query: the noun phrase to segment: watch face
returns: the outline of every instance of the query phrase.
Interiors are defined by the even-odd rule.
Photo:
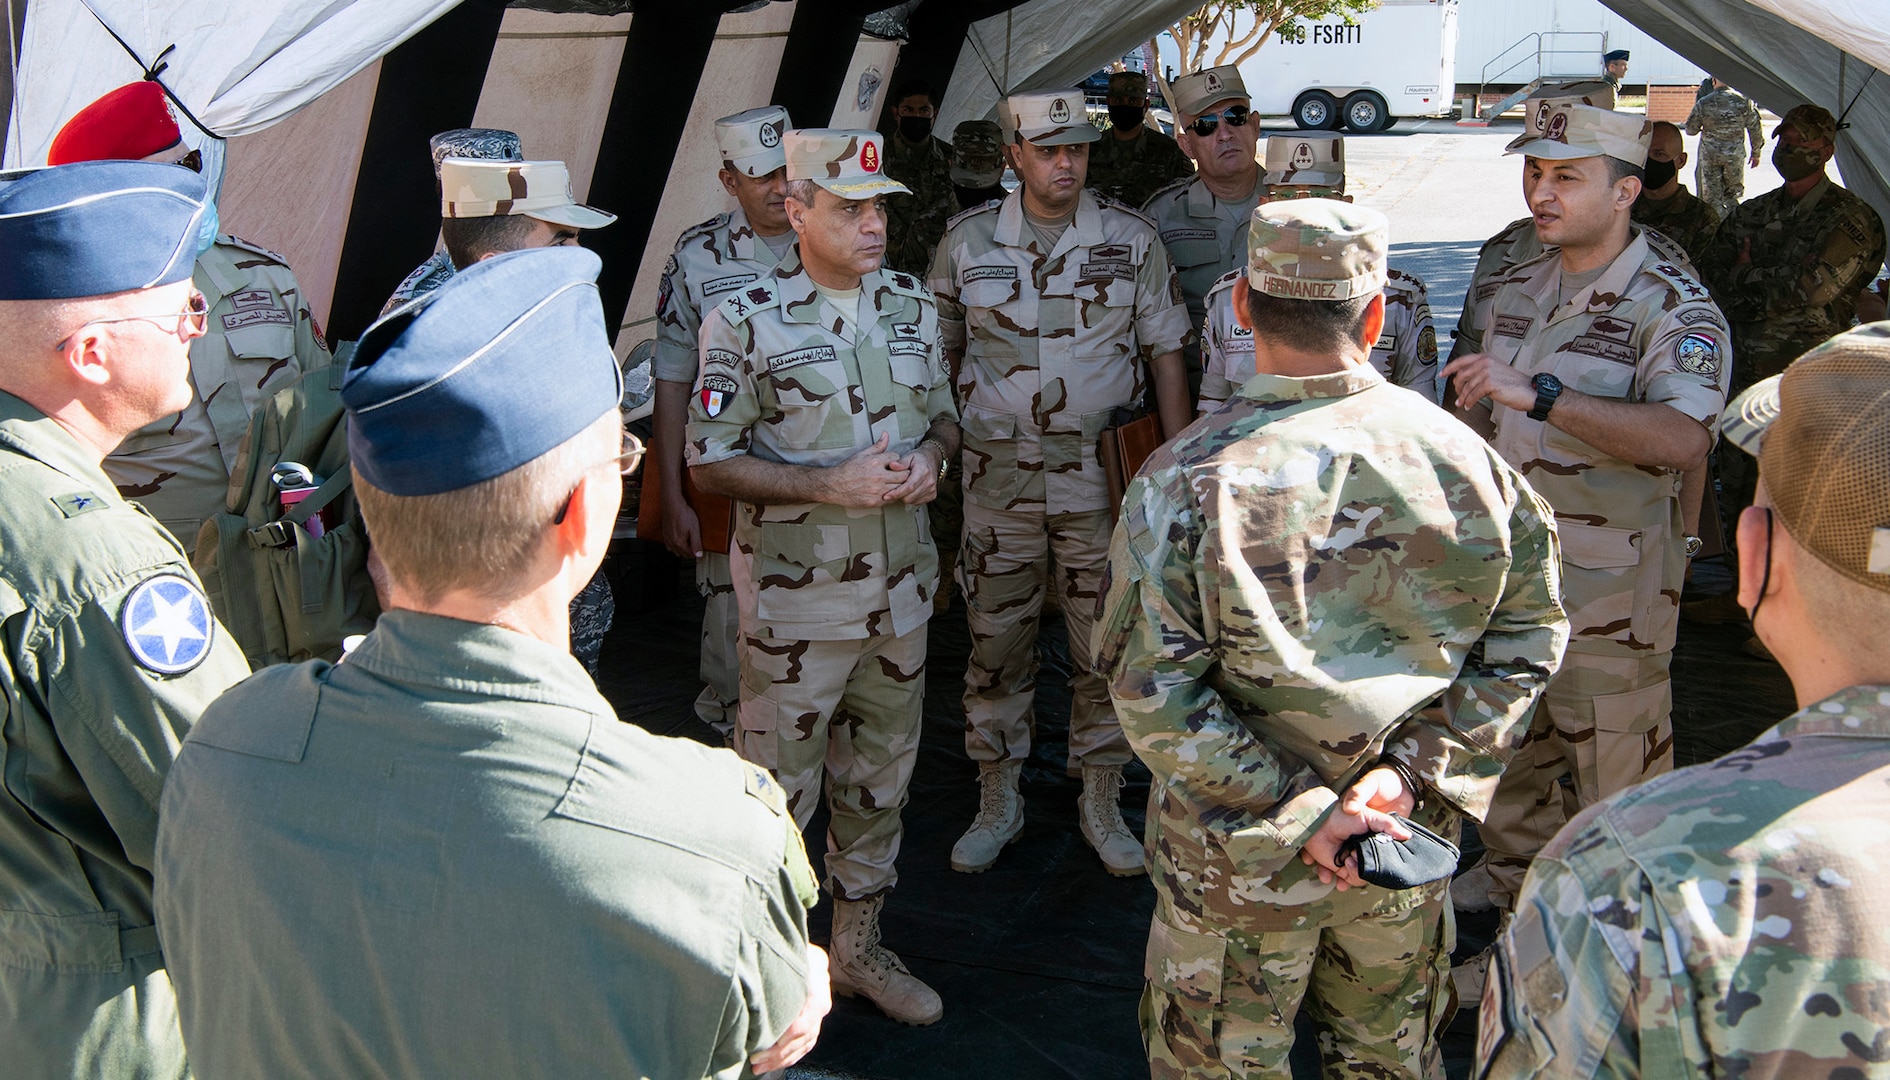
[[[1540,391],[1555,394],[1560,393],[1564,386],[1554,374],[1543,373],[1535,376],[1533,382],[1534,386]]]

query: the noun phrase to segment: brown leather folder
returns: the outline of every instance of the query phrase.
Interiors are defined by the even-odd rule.
[[[703,552],[724,553],[729,552],[733,533],[734,503],[725,497],[704,492],[695,486],[685,465],[683,472],[685,498],[698,515]],[[646,458],[638,507],[637,534],[639,538],[661,543],[663,521],[660,471]]]
[[[1111,425],[1101,432],[1098,439],[1098,460],[1103,470],[1113,514],[1119,515],[1119,509],[1127,485],[1147,459],[1163,442],[1160,418],[1154,412],[1136,417],[1126,408],[1119,410]]]

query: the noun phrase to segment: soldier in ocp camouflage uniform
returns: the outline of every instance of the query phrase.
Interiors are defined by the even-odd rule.
[[[897,89],[894,107],[898,126],[887,149],[885,175],[903,185],[908,193],[888,200],[886,267],[923,278],[948,219],[959,210],[951,175],[952,147],[932,133],[937,103],[935,91],[923,80],[907,80]]]
[[[1550,509],[1476,434],[1380,378],[1366,359],[1381,316],[1387,232],[1383,215],[1326,199],[1267,204],[1255,211],[1241,313],[1259,328],[1260,371],[1224,407],[1156,454],[1130,486],[1115,534],[1095,653],[1134,749],[1153,772],[1146,841],[1157,889],[1140,1020],[1155,1079],[1284,1076],[1302,1005],[1316,1025],[1327,1077],[1443,1076],[1436,1037],[1450,1018],[1447,970],[1454,934],[1442,882],[1397,892],[1362,884],[1337,844],[1364,830],[1395,830],[1393,812],[1454,837],[1461,814],[1481,818],[1532,701],[1556,668],[1568,627],[1556,599],[1558,555]]]
[[[965,681],[966,749],[979,768],[980,811],[951,853],[952,868],[966,873],[986,870],[1024,825],[1018,777],[1031,749],[1039,620],[1047,588],[1059,588],[1073,663],[1068,767],[1081,773],[1080,832],[1113,874],[1142,874],[1140,850],[1122,823],[1117,799],[1129,753],[1109,708],[1106,690],[1090,668],[1088,647],[1113,510],[1095,446],[1117,409],[1136,405],[1153,382],[1167,433],[1178,432],[1189,420],[1179,350],[1190,334],[1166,252],[1148,218],[1082,189],[1086,150],[1101,134],[1083,118],[1081,93],[1071,90],[1012,95],[1005,104],[1009,155],[1023,185],[1004,200],[953,218],[929,279],[939,301],[942,346],[956,366],[964,429],[965,532],[960,565],[972,645]],[[1045,582],[1053,558],[1062,581]]]
[[[701,525],[683,486],[684,434],[690,393],[700,372],[699,333],[703,312],[738,290],[750,287],[782,261],[796,241],[785,214],[785,157],[780,145],[790,122],[785,109],[770,105],[717,119],[716,137],[723,163],[717,177],[738,207],[683,231],[664,270],[657,300],[657,333],[653,369],[656,384],[652,453],[663,499],[663,541],[677,557],[694,559],[698,590],[704,599],[699,676],[704,685],[694,704],[696,715],[723,737],[732,740],[739,697],[738,620],[727,551],[704,551]],[[726,511],[727,503],[713,499],[717,513]]]
[[[192,400],[182,411],[153,421],[118,445],[103,465],[122,496],[137,500],[177,538],[187,554],[194,550],[202,522],[223,510],[230,480],[254,410],[276,391],[294,382],[302,372],[326,366],[332,359],[295,276],[283,256],[228,234],[214,233],[214,242],[200,249],[193,277],[210,308],[203,336],[190,343]],[[187,147],[162,91],[155,82],[141,81],[112,91],[76,114],[55,137],[47,156],[50,164],[112,159],[161,161],[198,167],[199,153]]]
[[[1882,644],[1890,630],[1890,563],[1882,558],[1890,514],[1890,324],[1878,323],[1838,336],[1734,402],[1719,421],[1728,442],[1759,459],[1764,496],[1740,521],[1741,603],[1753,605],[1753,625],[1792,678],[1801,709],[1742,749],[1645,784],[1583,812],[1539,857],[1528,875],[1514,920],[1498,946],[1483,1001],[1478,1060],[1488,1078],[1642,1076],[1664,1080],[1734,1076],[1756,1080],[1890,1076],[1883,1048],[1890,1040],[1890,924],[1881,916],[1886,874],[1873,826],[1890,816],[1890,672]]]
[[[879,912],[896,879],[900,816],[918,746],[927,638],[938,571],[924,504],[960,439],[948,376],[939,356],[935,306],[925,286],[910,275],[880,269],[885,235],[882,196],[904,190],[881,173],[881,137],[874,132],[809,129],[785,135],[789,219],[799,238],[797,249],[772,271],[703,314],[701,371],[690,407],[688,459],[698,486],[739,500],[732,567],[743,637],[738,753],[778,773],[797,822],[805,829],[826,781],[830,816],[825,884],[835,899],[832,984],[843,995],[863,994],[901,1023],[930,1024],[944,1012],[938,996],[879,943]]]
[[[1000,125],[994,121],[966,120],[956,126],[953,136],[953,161],[950,172],[961,212],[994,199],[1002,199],[1007,193],[1002,184],[1005,165],[1001,150],[1002,136]]]
[[[1672,768],[1669,673],[1689,529],[1679,499],[1682,471],[1697,467],[1710,445],[1709,425],[1725,401],[1730,334],[1703,286],[1651,248],[1646,231],[1630,223],[1627,204],[1599,197],[1596,187],[1623,192],[1606,157],[1637,165],[1645,158],[1648,136],[1645,118],[1569,104],[1553,111],[1543,137],[1517,148],[1538,178],[1531,205],[1554,224],[1541,238],[1559,246],[1512,270],[1478,316],[1491,330],[1484,352],[1454,359],[1445,369],[1455,388],[1451,404],[1524,474],[1556,511],[1563,552],[1562,580],[1572,637],[1563,667],[1544,695],[1480,831],[1488,851],[1494,903],[1509,908],[1530,859],[1578,808]],[[1481,974],[1466,967],[1472,988]]]
[[[1175,181],[1193,176],[1193,163],[1170,136],[1152,127],[1147,121],[1148,79],[1142,72],[1122,71],[1111,73],[1108,85],[1108,109],[1112,125],[1092,147],[1086,186],[1103,196],[1138,208],[1158,190]]]
[[[1713,207],[1687,190],[1678,176],[1687,159],[1680,129],[1670,122],[1658,121],[1652,124],[1650,148],[1643,174],[1643,188],[1632,209],[1632,220],[1664,235],[1687,253],[1690,259],[1697,261],[1711,241],[1721,219]]]
[[[1373,367],[1392,384],[1413,389],[1435,403],[1440,400],[1438,353],[1426,285],[1419,277],[1387,267],[1384,326],[1369,355]],[[1206,322],[1202,330],[1203,374],[1199,408],[1204,414],[1218,407],[1253,371],[1253,333],[1238,323],[1232,298],[1235,284],[1246,275],[1245,267],[1231,271],[1218,280],[1208,296]],[[1346,202],[1342,136],[1321,133],[1270,136],[1267,145],[1267,200],[1274,201],[1308,197],[1336,198]]]
[[[1700,198],[1708,203],[1722,220],[1730,217],[1743,198],[1745,168],[1758,166],[1765,139],[1760,115],[1756,103],[1713,78],[1713,92],[1697,100],[1685,123],[1685,134],[1700,136],[1695,181]],[[1744,151],[1748,141],[1750,146],[1749,159]]]

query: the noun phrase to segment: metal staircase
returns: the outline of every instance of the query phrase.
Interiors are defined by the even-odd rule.
[[[1458,126],[1485,126],[1519,104],[1544,83],[1597,78],[1600,57],[1607,49],[1607,34],[1599,31],[1547,31],[1531,33],[1504,50],[1484,65],[1480,72],[1477,93],[1471,107]],[[1532,62],[1534,76],[1518,90],[1485,110],[1481,105],[1484,88],[1489,84]]]

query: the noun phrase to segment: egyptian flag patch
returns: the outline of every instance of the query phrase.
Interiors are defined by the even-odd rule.
[[[736,382],[728,376],[719,374],[708,374],[703,377],[699,393],[704,413],[711,419],[718,417],[732,399],[738,388]]]

